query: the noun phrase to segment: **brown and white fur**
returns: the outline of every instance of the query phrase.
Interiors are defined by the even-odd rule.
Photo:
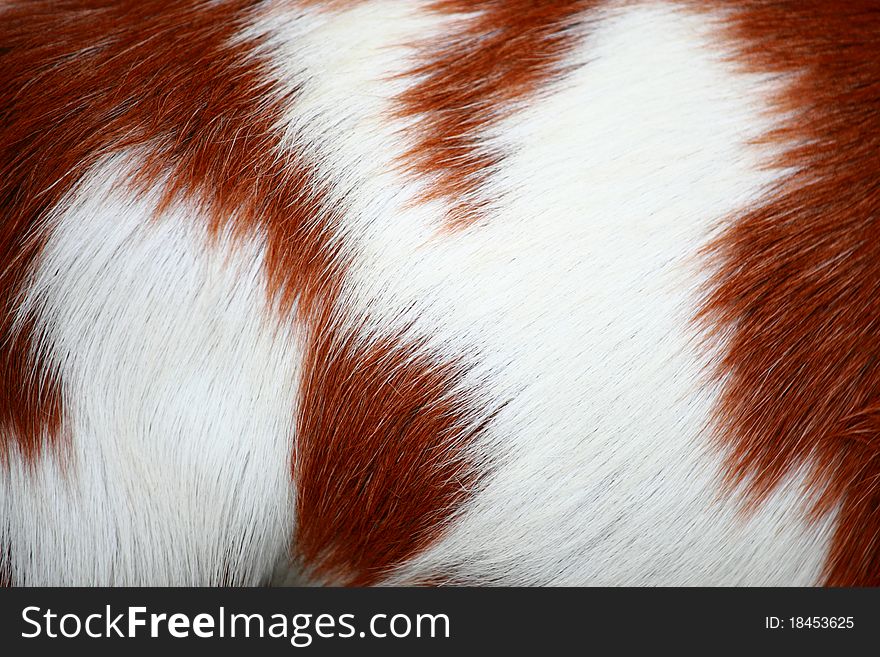
[[[880,581],[880,6],[872,0],[270,0],[0,0],[0,580],[11,585],[256,584],[270,582],[341,584],[879,585]]]

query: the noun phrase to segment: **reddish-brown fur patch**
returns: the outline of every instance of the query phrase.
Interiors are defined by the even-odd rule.
[[[466,448],[489,420],[474,427],[474,400],[468,400],[457,387],[464,365],[435,358],[417,342],[401,336],[377,339],[367,344],[360,341],[356,332],[344,331],[330,321],[315,334],[305,363],[294,470],[298,491],[298,524],[297,545],[312,576],[331,582],[359,586],[373,583],[392,568],[436,540],[480,478],[480,473],[466,457]]]
[[[39,454],[45,440],[59,436],[62,420],[62,409],[60,389],[57,375],[42,356],[35,349],[34,318],[28,317],[18,327],[14,326],[16,307],[23,284],[24,264],[31,262],[34,255],[15,243],[14,238],[0,245],[0,261],[20,255],[16,263],[7,270],[7,275],[0,274],[0,372],[0,463],[8,458],[8,440],[14,440],[21,454],[26,458],[34,458]]]
[[[737,61],[753,71],[799,74],[776,101],[779,112],[794,112],[786,128],[769,137],[791,146],[776,164],[800,168],[765,203],[737,218],[711,249],[719,269],[702,316],[729,345],[717,373],[726,379],[718,411],[723,441],[730,449],[728,483],[749,482],[751,505],[759,504],[795,467],[809,463],[815,518],[839,507],[838,522],[825,572],[828,585],[880,585],[880,254],[880,7],[870,0],[842,3],[823,0],[780,2],[734,1],[729,36],[738,49]]]
[[[478,12],[461,31],[454,30],[421,48],[420,64],[411,71],[420,81],[400,98],[400,116],[418,118],[416,142],[405,157],[405,169],[431,181],[424,198],[447,198],[454,204],[447,223],[452,227],[465,225],[478,216],[480,206],[490,199],[480,197],[480,187],[492,170],[500,164],[504,154],[489,149],[483,142],[485,130],[534,95],[551,80],[563,74],[561,59],[580,37],[576,27],[587,9],[597,4],[597,0],[561,0],[537,2],[533,0],[437,0],[429,5],[434,11],[450,14]]]

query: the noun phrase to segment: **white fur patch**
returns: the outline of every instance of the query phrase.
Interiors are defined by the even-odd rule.
[[[44,342],[62,377],[69,459],[49,451],[32,465],[13,456],[11,469],[0,477],[0,514],[12,543],[13,575],[16,585],[193,585],[222,582],[256,584],[267,582],[277,561],[286,555],[294,521],[290,468],[294,390],[299,364],[294,333],[267,320],[261,240],[257,237],[232,249],[226,240],[209,249],[204,219],[191,208],[177,206],[153,219],[158,192],[136,200],[117,184],[136,161],[116,156],[90,174],[60,214],[29,293],[29,303],[40,307]]]

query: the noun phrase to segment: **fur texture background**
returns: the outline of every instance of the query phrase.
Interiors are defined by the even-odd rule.
[[[171,0],[4,0],[0,5],[0,580],[7,584],[593,584],[879,585],[880,554],[880,11],[874,2],[674,0]]]

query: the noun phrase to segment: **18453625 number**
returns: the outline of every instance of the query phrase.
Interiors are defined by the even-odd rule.
[[[789,617],[789,627],[793,629],[802,629],[806,628],[815,629],[850,629],[854,627],[854,620],[852,616],[842,617],[811,616],[813,617]]]

